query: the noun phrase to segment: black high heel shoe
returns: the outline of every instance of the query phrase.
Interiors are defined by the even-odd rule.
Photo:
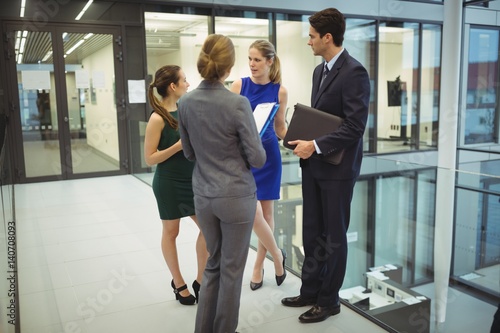
[[[284,281],[286,277],[287,273],[285,267],[286,253],[282,248],[281,250],[283,258],[282,266],[283,266],[284,273],[280,276],[275,275],[277,285],[280,286]]]
[[[263,284],[264,268],[262,271],[262,279],[261,281],[256,283],[257,282],[252,282],[251,280],[250,284],[250,287],[252,291],[254,291],[260,288],[260,286],[261,288]]]
[[[199,301],[199,295],[200,285],[197,280],[194,280],[193,284],[192,285],[193,290],[195,294],[196,303],[200,302]]]
[[[173,280],[172,279],[171,285],[173,289],[173,291],[176,297],[176,300],[180,300],[178,301],[183,305],[194,305],[196,300],[196,299],[193,295],[189,294],[191,295],[185,297],[181,295],[180,296],[180,292],[187,289],[187,285],[186,284],[178,288],[176,288]]]

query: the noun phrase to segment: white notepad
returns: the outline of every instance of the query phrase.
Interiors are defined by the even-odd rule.
[[[258,104],[255,108],[253,112],[258,132],[262,136],[266,129],[269,125],[271,121],[273,121],[276,113],[279,108],[279,104],[274,102],[270,103],[264,103]]]

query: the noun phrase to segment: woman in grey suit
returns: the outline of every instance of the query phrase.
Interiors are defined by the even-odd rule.
[[[247,98],[233,93],[223,85],[235,62],[235,50],[232,42],[228,37],[213,34],[208,36],[203,45],[197,63],[198,71],[204,79],[196,89],[183,96],[179,102],[179,129],[185,157],[196,162],[193,173],[193,187],[196,215],[206,240],[209,257],[204,273],[195,325],[195,332],[212,333],[233,333],[237,329],[243,272],[247,258],[251,233],[256,210],[256,185],[250,167],[260,168],[264,165],[266,157],[254,120],[251,107]]]

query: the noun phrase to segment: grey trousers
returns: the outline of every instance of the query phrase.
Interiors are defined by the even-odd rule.
[[[239,313],[243,274],[248,255],[250,239],[256,210],[256,194],[250,196],[219,198],[208,198],[195,195],[195,209],[199,224],[205,238],[209,255],[202,281],[195,325],[195,333],[234,333],[237,327]]]

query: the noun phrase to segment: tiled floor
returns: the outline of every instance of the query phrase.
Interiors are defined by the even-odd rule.
[[[113,177],[17,185],[15,189],[17,222],[21,333],[45,333],[80,332],[84,333],[193,332],[196,306],[181,306],[174,298],[170,285],[171,278],[160,251],[160,239],[161,227],[153,194],[149,186],[132,176]],[[251,249],[245,274],[238,331],[243,332],[323,332],[376,333],[384,330],[344,306],[340,314],[321,323],[305,325],[298,322],[297,317],[308,308],[286,308],[279,303],[282,297],[296,295],[300,286],[298,277],[289,274],[283,286],[277,287],[271,274],[265,276],[263,287],[257,291],[251,291],[248,284],[255,253]],[[189,219],[182,222],[178,243],[182,271],[187,281],[194,280],[196,270],[194,245],[197,228]],[[272,261],[266,261],[266,272],[274,272]]]
[[[18,251],[21,333],[103,333],[118,332],[122,333],[193,332],[196,306],[181,306],[175,299],[170,286],[171,277],[160,251],[161,224],[157,212],[155,200],[150,186],[132,176],[124,176],[16,185],[15,190]],[[243,332],[284,332],[377,333],[386,331],[343,305],[341,314],[320,323],[304,325],[299,323],[297,317],[308,308],[286,308],[280,304],[281,297],[297,295],[301,281],[290,273],[284,284],[277,288],[272,274],[266,274],[263,288],[252,292],[248,286],[255,252],[250,250],[245,274],[238,331]],[[451,333],[488,332],[496,307],[451,289],[446,323],[432,328],[430,333]],[[197,227],[187,218],[182,224],[178,244],[181,267],[185,278],[189,283],[194,279],[196,270],[194,245]],[[433,286],[421,286],[416,290],[432,299]],[[266,261],[266,273],[274,271],[272,261]],[[4,306],[5,298],[0,303]]]

